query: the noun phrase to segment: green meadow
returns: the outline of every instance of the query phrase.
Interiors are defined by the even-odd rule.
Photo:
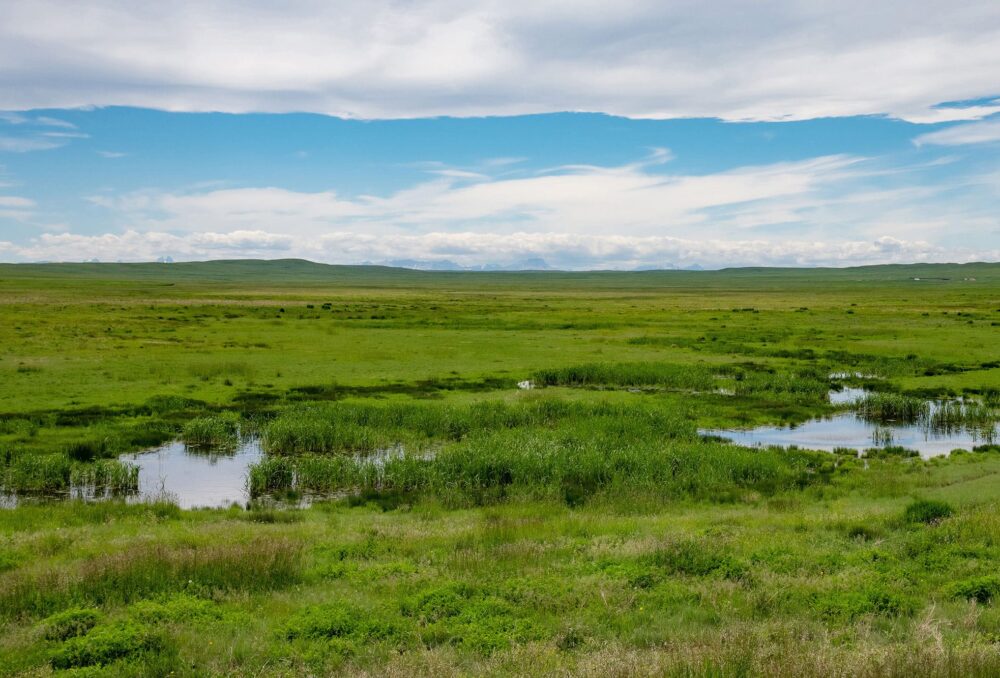
[[[446,273],[288,262],[0,265],[0,495],[9,507],[0,510],[0,675],[226,675],[995,676],[1000,672],[1000,449],[995,440],[934,460],[892,446],[865,454],[737,447],[700,429],[797,423],[849,409],[829,402],[828,391],[861,386],[869,393],[853,407],[865,421],[993,430],[1000,415],[1000,264],[883,266],[845,269],[742,269],[725,271]],[[248,438],[259,440],[265,456],[247,471],[245,504],[183,511],[166,496],[137,500],[138,474],[118,456],[181,439],[193,453],[229,454]],[[66,497],[79,486],[88,488],[87,499]],[[947,407],[929,408],[930,399],[953,399]]]

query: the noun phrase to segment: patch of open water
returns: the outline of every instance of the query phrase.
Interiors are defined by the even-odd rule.
[[[169,443],[150,451],[121,455],[120,461],[131,463],[139,468],[137,501],[145,501],[160,498],[170,499],[182,508],[229,506],[234,503],[243,504],[249,500],[246,483],[250,466],[260,461],[263,455],[259,438],[250,437],[242,440],[234,450],[203,450],[190,447],[179,441]]]
[[[956,449],[970,450],[975,446],[994,441],[997,435],[996,426],[992,433],[960,427],[943,430],[920,424],[893,423],[881,424],[866,421],[851,411],[787,426],[762,426],[751,429],[702,429],[699,433],[725,438],[740,446],[755,447],[779,446],[831,451],[840,448],[852,448],[860,452],[866,449],[899,446],[917,451],[924,458],[945,455]],[[858,388],[846,388],[840,391],[831,391],[829,397],[832,404],[850,404],[865,396],[868,391]],[[931,400],[932,410],[940,405]],[[892,434],[890,439],[885,438],[887,431]],[[883,436],[877,439],[877,431]]]

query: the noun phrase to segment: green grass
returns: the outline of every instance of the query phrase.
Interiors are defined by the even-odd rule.
[[[1000,674],[997,563],[1000,558],[1000,456],[994,444],[946,459],[923,460],[898,447],[857,455],[739,448],[700,437],[697,429],[795,422],[844,410],[829,404],[825,393],[839,384],[871,388],[858,412],[891,432],[891,422],[916,422],[937,429],[995,430],[1000,377],[996,356],[1000,265],[990,264],[815,270],[758,269],[714,272],[442,274],[285,261],[157,265],[0,266],[0,484],[25,500],[0,512],[0,675],[39,675],[68,669],[79,675],[713,675],[990,676]],[[184,511],[167,502],[131,503],[114,497],[134,491],[138,474],[117,455],[180,439],[190,447],[231,447],[246,435],[260,435],[266,454],[248,475],[251,507]],[[45,500],[73,488],[112,498],[99,502]],[[930,410],[925,400],[960,395],[965,400]]]
[[[855,405],[855,409],[859,416],[868,421],[882,424],[891,422],[910,423],[916,423],[927,418],[930,412],[930,406],[927,401],[919,398],[889,393],[872,393],[861,398]]]
[[[180,436],[187,445],[195,447],[231,447],[237,444],[240,431],[240,423],[238,415],[231,413],[226,413],[221,415],[200,417],[192,419],[185,423]]]

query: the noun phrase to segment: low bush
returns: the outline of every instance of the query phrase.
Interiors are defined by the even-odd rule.
[[[947,587],[948,594],[954,598],[974,600],[981,604],[987,604],[1000,595],[1000,577],[993,575],[988,575],[965,579],[954,583]]]
[[[825,619],[836,622],[848,622],[867,615],[890,617],[910,616],[915,608],[915,603],[911,598],[888,586],[873,584],[861,588],[842,591],[833,591],[816,596],[812,607]]]
[[[344,603],[332,603],[323,605],[308,607],[295,614],[285,625],[282,633],[287,639],[304,638],[308,639],[347,638],[361,644],[380,641],[399,642],[405,639],[407,631],[401,621],[379,611],[367,610]]]
[[[72,608],[50,616],[43,621],[44,637],[49,640],[57,640],[61,641],[85,634],[97,624],[101,616],[98,610],[90,608]]]
[[[914,501],[905,508],[904,515],[904,521],[911,523],[918,523],[931,524],[936,523],[952,515],[953,511],[952,507],[944,501],[918,499]]]
[[[123,658],[135,658],[143,655],[160,653],[165,647],[164,639],[147,627],[133,622],[120,622],[115,624],[96,628],[84,636],[71,638],[53,654],[51,661],[53,667],[57,669],[68,669],[76,667],[102,666]]]

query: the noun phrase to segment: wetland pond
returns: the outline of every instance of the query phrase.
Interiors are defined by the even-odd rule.
[[[124,455],[119,459],[139,466],[139,498],[146,499],[167,495],[183,508],[227,506],[234,503],[245,504],[249,499],[246,482],[250,466],[260,461],[264,454],[258,437],[247,437],[231,452],[204,452],[177,441],[147,452]],[[818,418],[793,426],[766,426],[745,430],[701,430],[702,434],[720,436],[744,446],[789,446],[828,451],[838,448],[852,448],[859,451],[891,445],[916,450],[924,458],[943,455],[960,448],[970,450],[976,445],[991,441],[982,432],[962,427],[938,429],[922,424],[878,424],[866,421],[850,410],[823,418]],[[869,392],[859,388],[846,388],[829,393],[831,404],[849,405],[865,397]],[[375,452],[365,458],[378,463],[403,454],[403,448],[398,446]],[[879,429],[891,431],[891,440],[876,441],[874,436]],[[932,401],[928,403],[931,413],[940,404]]]
[[[924,419],[915,423],[868,421],[851,409],[790,426],[762,426],[750,429],[699,429],[701,435],[723,438],[741,446],[756,447],[779,446],[828,451],[848,448],[861,452],[870,448],[901,447],[916,451],[923,458],[945,455],[956,449],[970,450],[977,445],[995,442],[997,434],[996,425],[992,419],[985,428],[962,424],[934,425],[936,412],[946,406],[944,402],[927,401]],[[224,449],[189,446],[179,440],[145,451],[120,455],[118,460],[137,468],[137,490],[126,495],[126,501],[149,501],[164,499],[186,508],[246,505],[250,498],[247,485],[250,468],[265,457],[259,437],[245,436],[233,447]],[[861,388],[844,388],[829,393],[830,403],[847,407],[864,399],[870,393]],[[51,495],[47,498],[75,498],[94,501],[107,498],[111,495],[95,493],[93,487],[73,486],[65,495]],[[364,459],[379,464],[405,453],[401,445],[367,454]],[[0,492],[0,507],[15,507],[23,499],[13,494]],[[308,498],[302,497],[296,503],[308,503]]]
[[[162,498],[168,499],[182,508],[211,507],[226,507],[235,504],[245,505],[251,498],[246,485],[250,468],[264,457],[260,439],[254,436],[242,438],[235,449],[209,451],[191,447],[178,440],[153,450],[120,456],[118,460],[138,466],[138,493],[132,496],[139,500]],[[398,445],[356,457],[379,466],[390,459],[403,456],[404,448]],[[309,504],[310,496],[302,496],[293,503],[302,506]]]
[[[229,506],[234,503],[243,504],[248,500],[246,481],[250,466],[257,463],[264,455],[257,437],[249,437],[241,440],[234,450],[204,450],[190,447],[179,441],[168,443],[151,451],[122,455],[119,460],[139,467],[137,499],[148,500],[163,497],[176,503],[182,508]]]
[[[866,420],[851,410],[824,417],[815,418],[802,423],[785,426],[761,426],[750,429],[700,429],[702,435],[715,436],[729,440],[738,445],[749,447],[790,446],[831,452],[837,449],[854,449],[860,452],[871,448],[900,447],[916,451],[923,458],[945,455],[956,449],[970,450],[977,445],[994,442],[996,438],[996,427],[985,430],[964,426],[933,426],[926,423],[906,423],[900,422],[878,423]],[[848,405],[863,399],[870,392],[859,388],[846,388],[829,394],[830,402],[836,405]],[[927,406],[931,416],[943,405],[940,401],[928,401]]]

